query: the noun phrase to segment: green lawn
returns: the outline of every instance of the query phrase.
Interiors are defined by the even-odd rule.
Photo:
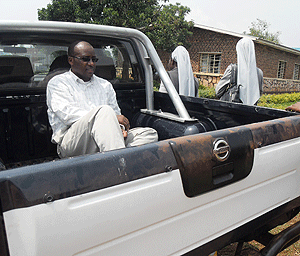
[[[260,106],[279,109],[283,109],[283,110],[287,107],[299,101],[300,101],[300,93],[284,93],[282,94],[263,94],[260,99],[258,103],[258,106]],[[199,96],[201,97],[215,99],[216,97],[214,88],[209,88],[201,86],[200,85],[199,92]]]
[[[279,109],[284,109],[289,106],[299,101],[300,101],[300,93],[284,93],[282,94],[264,94],[260,99],[258,105],[261,106]]]

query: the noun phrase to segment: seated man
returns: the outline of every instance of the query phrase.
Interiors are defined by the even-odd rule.
[[[82,41],[75,42],[68,48],[68,60],[71,66],[69,71],[54,77],[49,81],[47,88],[47,101],[49,122],[53,130],[52,142],[57,144],[58,155],[63,158],[67,157],[106,151],[133,146],[137,146],[143,144],[157,141],[157,132],[151,128],[135,128],[129,130],[130,126],[128,119],[122,115],[116,99],[116,95],[111,83],[94,75],[97,60],[94,49],[88,42]]]

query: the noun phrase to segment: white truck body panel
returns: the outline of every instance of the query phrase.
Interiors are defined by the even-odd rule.
[[[300,148],[300,138],[290,140],[257,149],[254,153],[254,163],[250,175],[243,180],[193,198],[188,198],[184,193],[179,169],[166,173],[152,176],[97,191],[59,200],[45,204],[24,208],[11,210],[4,213],[8,243],[11,256],[22,255],[129,255],[181,255],[248,222],[269,211],[299,196],[300,172],[299,156]]]

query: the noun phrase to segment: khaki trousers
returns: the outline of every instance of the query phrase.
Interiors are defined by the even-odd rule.
[[[157,141],[158,137],[157,132],[151,128],[144,128],[140,127],[131,129],[128,131],[128,135],[125,140],[114,111],[110,106],[104,105],[90,111],[90,112],[72,125],[65,134],[61,142],[57,147],[58,155],[62,158],[87,154],[92,154],[97,152],[101,152],[124,148],[126,147],[137,146]]]

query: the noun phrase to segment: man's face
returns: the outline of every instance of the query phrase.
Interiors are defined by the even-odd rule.
[[[96,62],[93,62],[92,59],[96,58],[94,49],[91,45],[86,42],[80,42],[75,46],[74,51],[74,56],[70,56],[69,58],[69,62],[71,66],[71,68],[74,74],[75,74],[85,82],[89,81],[92,77],[96,67]],[[85,61],[85,59],[87,59],[90,61]]]

